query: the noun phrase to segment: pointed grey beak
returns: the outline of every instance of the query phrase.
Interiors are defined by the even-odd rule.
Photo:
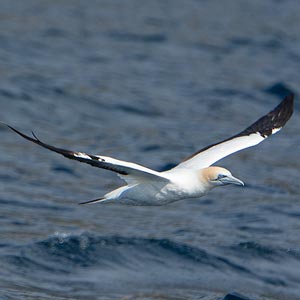
[[[220,179],[220,181],[224,184],[233,184],[241,186],[244,186],[244,182],[240,180],[239,179],[234,177],[235,176],[230,175]]]

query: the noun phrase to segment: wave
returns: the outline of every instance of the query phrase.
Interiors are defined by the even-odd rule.
[[[111,236],[105,237],[92,235],[87,233],[83,233],[78,235],[56,234],[44,240],[27,245],[23,245],[11,247],[3,247],[7,250],[2,251],[2,258],[8,263],[16,265],[19,268],[38,269],[48,271],[50,270],[58,272],[71,272],[74,267],[89,267],[94,266],[116,268],[126,268],[130,265],[134,266],[141,263],[145,265],[149,263],[159,266],[167,266],[172,269],[176,268],[178,264],[182,264],[193,266],[199,265],[217,269],[228,269],[236,270],[247,273],[251,273],[248,269],[229,260],[223,257],[209,253],[202,249],[165,239],[140,238],[134,237],[130,238],[117,236]]]
[[[116,269],[124,269],[128,268],[134,270],[136,266],[142,266],[146,267],[150,265],[170,270],[171,273],[181,267],[194,271],[200,267],[202,271],[205,269],[230,272],[241,274],[242,273],[251,276],[256,276],[247,265],[238,263],[233,259],[230,259],[225,256],[211,253],[203,249],[166,239],[112,236],[98,236],[87,233],[73,234],[56,233],[56,234],[44,240],[35,242],[27,245],[11,246],[4,246],[0,248],[2,260],[9,264],[16,266],[18,270],[26,270],[52,271],[58,273],[70,273],[76,268],[87,268],[92,267]],[[250,242],[245,242],[231,247],[230,250],[235,254],[243,252],[248,259],[252,257],[270,260],[277,260],[284,255],[290,255],[295,258],[298,258],[295,253],[289,253],[285,251],[278,251]]]
[[[250,287],[267,286],[274,292],[288,286],[290,282],[299,280],[291,278],[287,282],[284,275],[272,274],[267,271],[262,273],[260,267],[256,269],[254,262],[274,263],[279,264],[281,259],[300,259],[297,253],[273,249],[251,242],[242,243],[222,250],[217,254],[201,248],[167,239],[113,236],[99,236],[88,233],[74,234],[57,233],[46,239],[28,244],[15,246],[3,245],[0,249],[2,272],[0,280],[5,283],[10,277],[15,282],[61,293],[65,293],[65,287],[76,290],[85,289],[89,286],[102,292],[121,292],[141,288],[145,289],[151,287],[174,287],[184,289],[191,289],[226,290],[238,287],[248,291]],[[242,255],[247,259],[240,260],[236,258]]]

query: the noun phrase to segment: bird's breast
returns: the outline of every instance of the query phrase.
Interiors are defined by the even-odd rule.
[[[208,185],[201,181],[197,172],[189,170],[180,170],[178,171],[170,174],[169,176],[171,183],[165,187],[168,193],[180,195],[183,198],[199,197],[203,195],[210,189]]]

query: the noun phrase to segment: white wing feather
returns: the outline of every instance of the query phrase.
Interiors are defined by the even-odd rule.
[[[219,143],[214,144],[204,148],[192,155],[175,167],[176,168],[182,168],[199,169],[207,167],[227,156],[241,150],[258,144],[271,135],[276,133],[281,130],[281,129],[289,119],[293,112],[293,104],[294,96],[291,94],[283,99],[283,100],[280,104],[267,114],[262,117],[240,133]]]
[[[243,136],[235,138],[214,146],[179,164],[177,167],[183,168],[198,169],[205,168],[210,166],[214,163],[223,158],[231,154],[246,148],[256,145],[265,139],[259,133],[255,133],[248,136]]]

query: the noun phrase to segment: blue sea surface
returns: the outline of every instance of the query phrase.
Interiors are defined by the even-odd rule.
[[[201,148],[236,134],[273,108],[289,93],[300,91],[300,2],[289,0],[206,1],[194,0],[153,1],[135,0],[46,1],[42,0],[13,1],[3,0],[0,5],[0,120],[28,133],[33,130],[41,140],[62,148],[109,156],[138,163],[160,171],[170,167]],[[296,96],[295,113],[282,131],[256,147],[245,150],[218,162],[247,184],[244,188],[230,186],[216,189],[201,199],[186,200],[159,207],[140,207],[105,204],[78,206],[79,202],[99,197],[124,183],[115,174],[70,160],[41,148],[21,138],[4,126],[0,126],[0,298],[6,300],[44,299],[137,300],[217,300],[234,291],[254,300],[281,299],[300,299],[300,167],[299,104]]]

